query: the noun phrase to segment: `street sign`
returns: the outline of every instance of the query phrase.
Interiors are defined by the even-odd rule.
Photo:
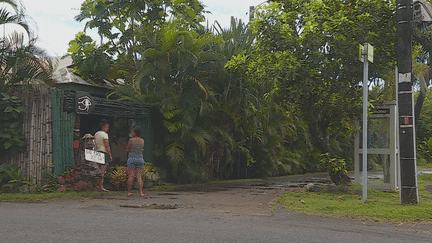
[[[359,44],[359,60],[364,63],[364,51],[365,47],[363,45]]]
[[[373,46],[368,43],[364,44],[367,46],[367,60],[372,63],[373,63],[373,56],[374,50]]]
[[[366,43],[363,45],[359,44],[359,60],[364,63],[365,61],[364,56],[367,56],[367,61],[373,63],[373,57],[374,49],[372,45],[368,43]]]

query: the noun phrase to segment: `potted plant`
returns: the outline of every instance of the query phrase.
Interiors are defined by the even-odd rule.
[[[154,182],[158,180],[159,179],[160,169],[154,166],[149,162],[145,162],[145,164],[144,169],[142,174],[143,184],[144,188],[148,188],[152,186]]]

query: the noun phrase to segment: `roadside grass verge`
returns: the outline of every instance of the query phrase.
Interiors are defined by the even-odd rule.
[[[61,198],[95,198],[99,197],[103,195],[116,194],[126,194],[126,190],[118,191],[112,190],[114,191],[106,192],[91,191],[77,192],[72,190],[68,190],[64,192],[50,192],[28,193],[0,193],[0,202],[34,202],[47,201],[52,199]],[[151,188],[144,188],[144,190],[159,191],[173,191],[178,189],[178,185],[166,184],[162,184],[160,185],[156,185]]]
[[[299,192],[292,192],[282,195],[271,204],[271,209],[274,210],[279,206],[287,210],[302,213],[320,215],[341,218],[350,218],[359,220],[398,223],[403,222],[414,223],[432,223],[432,194],[424,189],[428,185],[432,185],[432,175],[422,175],[418,177],[420,204],[412,205],[413,204],[403,205],[400,204],[399,192],[383,192],[368,188],[367,202],[363,204],[361,195],[355,193],[362,190],[360,185],[350,185],[348,190],[336,187],[337,190],[325,190],[322,192],[309,192],[305,191]]]
[[[103,194],[106,194],[106,192],[99,192],[95,191],[83,192],[68,191],[64,192],[53,192],[31,193],[0,193],[0,202],[33,202],[44,201],[53,199],[58,198],[92,198],[97,197]]]
[[[81,192],[77,192],[72,190],[68,190],[64,192],[47,192],[25,193],[0,193],[0,202],[34,202],[47,201],[52,199],[61,198],[95,198],[99,197],[103,195],[116,194],[126,194],[126,190],[112,190],[109,192],[87,191]],[[184,190],[184,189],[196,187],[198,185],[205,186],[205,184],[195,184],[179,185],[168,183],[159,183],[161,184],[154,185],[150,188],[144,188],[144,191],[160,191],[158,192],[169,191]]]

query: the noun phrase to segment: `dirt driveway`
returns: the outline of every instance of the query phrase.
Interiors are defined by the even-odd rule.
[[[97,198],[87,199],[53,199],[49,203],[64,205],[69,204],[80,205],[80,207],[98,210],[104,207],[104,210],[115,211],[120,207],[127,208],[176,209],[192,210],[203,212],[220,213],[232,215],[239,215],[262,216],[266,217],[273,216],[277,216],[270,209],[270,204],[282,194],[294,191],[302,190],[305,185],[312,182],[316,185],[322,185],[329,184],[330,180],[326,174],[318,174],[320,175],[291,177],[281,178],[272,178],[255,182],[212,183],[200,186],[195,186],[176,191],[162,192],[147,190],[148,196],[141,198],[137,190],[132,197],[126,197],[126,192],[111,192],[103,195]],[[414,224],[401,224],[393,226],[399,230],[411,232],[422,233],[428,235],[432,235],[432,225]]]
[[[162,192],[147,190],[148,196],[141,198],[136,190],[132,197],[126,197],[126,192],[111,192],[97,198],[81,200],[83,205],[89,206],[126,207],[168,209],[175,209],[179,208],[209,212],[216,212],[240,214],[255,215],[263,215],[270,216],[272,213],[269,208],[272,201],[276,199],[279,195],[292,191],[300,190],[306,184],[312,182],[316,184],[323,184],[330,183],[329,178],[325,175],[315,175],[312,177],[274,178],[253,182],[214,183],[182,189],[177,191]],[[60,204],[75,203],[81,199],[55,199],[50,202]]]

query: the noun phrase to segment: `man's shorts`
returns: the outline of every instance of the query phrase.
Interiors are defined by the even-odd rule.
[[[105,165],[109,165],[110,161],[111,161],[110,158],[109,154],[107,152],[103,152],[105,155]]]

